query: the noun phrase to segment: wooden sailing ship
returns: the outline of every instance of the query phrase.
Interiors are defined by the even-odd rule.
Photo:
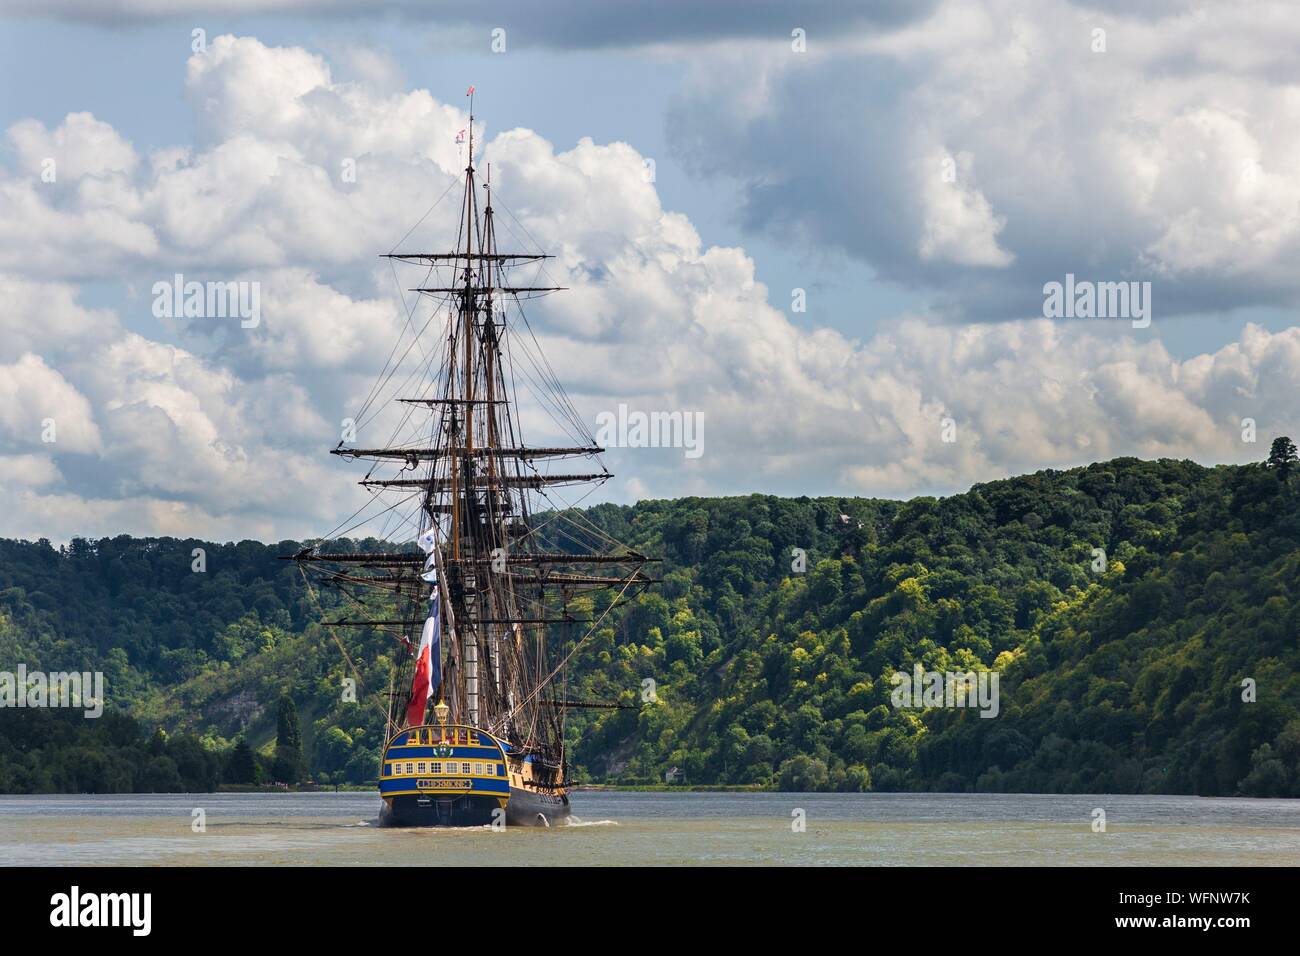
[[[390,627],[401,643],[387,710],[388,733],[379,768],[380,821],[389,825],[448,826],[549,823],[570,813],[565,714],[574,706],[602,706],[564,699],[567,661],[600,620],[576,619],[569,604],[583,592],[605,588],[613,600],[600,602],[602,613],[654,581],[645,574],[646,558],[607,538],[577,510],[556,503],[554,489],[606,481],[612,476],[598,461],[601,452],[544,359],[521,304],[560,286],[516,283],[513,275],[529,263],[544,272],[543,252],[499,252],[490,176],[480,185],[474,164],[472,100],[458,232],[451,252],[390,252],[393,265],[416,265],[427,279],[414,289],[434,308],[417,346],[428,359],[401,402],[406,440],[377,447],[338,446],[332,454],[373,463],[361,483],[388,512],[405,513],[403,534],[387,536],[398,545],[387,551],[332,550],[325,540],[294,555],[311,579],[339,586],[354,602],[360,617],[328,624]],[[517,395],[520,377],[559,423],[581,442],[532,448],[522,441]],[[380,595],[384,607],[400,609],[397,619],[375,619],[366,595]],[[578,459],[592,464],[576,469],[561,463]]]

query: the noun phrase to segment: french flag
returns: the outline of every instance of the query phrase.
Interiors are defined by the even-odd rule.
[[[423,725],[425,712],[429,701],[441,681],[439,592],[435,577],[429,617],[425,621],[417,653],[415,672],[407,715],[407,726]]]

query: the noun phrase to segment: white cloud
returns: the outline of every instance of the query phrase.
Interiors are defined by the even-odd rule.
[[[140,164],[126,142],[88,114],[71,114],[53,131],[30,119],[11,126],[8,135],[22,161],[16,175],[0,184],[0,268],[53,279],[119,275],[128,268],[157,265],[168,278],[173,269],[240,270],[295,265],[366,266],[402,236],[395,223],[410,223],[412,210],[428,208],[459,174],[465,162],[454,137],[468,122],[459,110],[436,103],[427,91],[378,96],[357,85],[334,83],[322,57],[297,48],[269,48],[253,39],[221,36],[188,61],[186,91],[195,111],[197,148],[163,149]],[[60,144],[68,164],[55,184],[46,184],[32,167],[48,143]],[[449,202],[429,224],[452,221],[455,211]],[[103,156],[97,166],[86,157]]]
[[[428,94],[338,81],[317,54],[221,36],[190,62],[186,88],[196,114],[196,141],[133,160],[122,137],[83,116],[49,130],[22,124],[14,142],[56,142],[75,157],[108,143],[105,160],[46,192],[23,163],[0,179],[17,221],[0,229],[0,263],[24,263],[24,277],[5,280],[8,307],[0,317],[0,472],[6,533],[51,536],[133,532],[274,537],[322,533],[363,503],[359,471],[325,456],[391,354],[406,362],[379,390],[384,399],[420,383],[420,364],[440,346],[440,320],[410,349],[412,331],[431,319],[428,300],[412,316],[376,253],[383,252],[451,186],[451,197],[430,213],[403,248],[449,244],[461,157],[453,141],[465,115]],[[1028,321],[957,325],[909,316],[858,342],[829,329],[802,330],[775,308],[744,249],[706,246],[687,216],[664,209],[636,148],[584,140],[560,150],[530,130],[485,135],[482,155],[511,211],[497,220],[501,246],[539,243],[558,258],[516,275],[574,289],[530,307],[532,327],[588,425],[620,402],[645,410],[702,411],[706,420],[704,457],[692,461],[675,451],[612,451],[616,495],[741,492],[893,494],[952,489],[1009,473],[1127,454],[1243,460],[1264,456],[1238,440],[1240,418],[1253,416],[1267,434],[1300,428],[1300,328],[1274,334],[1254,326],[1220,350],[1178,362],[1157,341],[1136,341],[1124,323]],[[1051,168],[1091,169],[1048,134],[1046,151],[1023,153],[1026,181],[1012,189],[1010,160],[1027,142],[995,143],[976,129],[985,100],[1024,102],[1042,123],[1051,101],[1037,99],[1031,78],[984,75],[952,35],[899,36],[890,57],[954,55],[927,95],[952,108],[953,123],[934,123],[868,159],[877,172],[906,157],[904,187],[880,200],[900,212],[907,239],[890,252],[941,269],[1002,275],[1045,263],[1016,224],[1054,215],[1087,225],[1091,213],[1062,211],[1081,196],[1067,174],[1063,196],[1046,188]],[[144,290],[178,270],[199,279],[259,281],[264,320],[249,330],[235,320],[201,319],[156,329],[82,303],[81,277],[123,275]],[[1197,268],[1253,269],[1215,236],[1265,230],[1247,204],[1212,189],[1189,232],[1119,229],[1116,242],[1177,273],[1197,249]],[[1169,197],[1169,162],[1122,139],[1104,169],[1131,172],[1118,202],[1159,212],[1188,201]],[[965,27],[990,44],[980,55],[1025,55],[1062,40],[1018,21],[1009,41],[989,23],[967,17]],[[539,444],[561,435],[521,381],[525,438]],[[413,421],[365,413],[361,442],[417,431]],[[1227,160],[1265,152],[1255,128],[1224,147]],[[514,366],[528,376],[531,335],[520,329]],[[955,183],[942,182],[938,143],[957,159]],[[40,444],[40,420],[58,421],[58,444]],[[957,443],[941,441],[942,418],[957,421]],[[1071,234],[1051,240],[1076,252],[1082,239]],[[348,158],[356,160],[355,183],[338,174]],[[1278,255],[1289,241],[1285,225],[1271,247]],[[31,231],[41,236],[41,255],[31,256]],[[778,81],[770,108],[784,108]],[[402,286],[421,282],[408,268]]]
[[[1300,300],[1300,276],[1291,268],[1300,246],[1300,104],[1293,81],[1300,63],[1300,25],[1290,4],[1182,5],[1141,10],[1115,5],[1104,10],[1052,0],[1029,7],[1011,0],[948,0],[930,15],[897,29],[849,34],[832,43],[810,38],[810,54],[734,55],[734,42],[688,60],[694,73],[670,118],[677,151],[703,171],[736,182],[744,223],[785,237],[795,229],[871,264],[883,277],[935,289],[953,314],[982,318],[1037,314],[1042,284],[1070,272],[1095,279],[1155,279],[1163,316],[1268,303],[1290,307]],[[952,185],[939,182],[936,150],[968,159]],[[1094,52],[1093,29],[1105,29],[1106,51]],[[762,109],[753,108],[753,89],[764,90]]]
[[[56,444],[60,450],[76,453],[93,453],[101,448],[100,434],[90,403],[59,371],[49,366],[37,355],[27,352],[10,365],[0,365],[0,442],[10,448],[37,448]]]
[[[62,478],[57,467],[50,455],[26,454],[0,456],[0,487],[12,486],[37,487],[54,483]]]
[[[924,169],[919,186],[920,200],[923,210],[923,232],[917,247],[922,260],[946,260],[961,265],[1002,267],[1011,263],[1015,257],[998,246],[997,236],[1006,223],[1004,218],[995,216],[988,200],[973,183],[972,156],[965,151],[954,157],[938,150]]]
[[[110,310],[86,308],[77,301],[77,289],[69,284],[26,280],[15,275],[0,274],[0,295],[5,305],[0,320],[3,333],[0,337],[0,361],[13,361],[25,353],[41,352],[48,356],[65,356],[110,343],[121,335],[121,329],[116,317]]]
[[[63,124],[51,132],[35,119],[22,120],[10,127],[8,135],[17,156],[20,169],[36,174],[43,173],[47,161],[52,160],[55,179],[60,175],[73,179],[115,172],[131,172],[138,161],[134,149],[112,126],[96,119],[88,112],[69,113]]]

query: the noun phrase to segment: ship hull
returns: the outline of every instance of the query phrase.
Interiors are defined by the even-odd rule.
[[[485,796],[446,796],[409,794],[382,799],[379,821],[385,827],[478,827],[491,825],[494,821],[494,814],[501,806],[500,798]]]
[[[381,827],[478,827],[491,825],[498,820],[499,798],[480,796],[402,795],[382,800],[379,819]],[[571,806],[567,795],[542,793],[522,788],[511,788],[504,821],[511,826],[551,826],[571,815]]]
[[[493,825],[548,826],[570,814],[568,795],[555,768],[536,764],[531,756],[521,758],[508,752],[508,744],[477,727],[450,725],[410,727],[391,737],[385,748],[380,775],[380,825],[398,827],[477,827]]]
[[[507,824],[517,826],[549,826],[569,816],[571,812],[570,802],[566,793],[553,794],[512,786],[507,811]]]
[[[386,745],[380,770],[379,787],[381,799],[380,825],[404,827],[476,827],[502,824],[510,794],[506,753],[501,742],[479,728],[451,725],[410,727],[393,736]]]

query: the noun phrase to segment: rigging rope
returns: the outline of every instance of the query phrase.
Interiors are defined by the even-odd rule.
[[[337,645],[354,678],[358,688],[362,688],[365,683],[342,642],[339,638],[334,627],[321,621],[321,626],[327,630]],[[323,618],[324,612],[315,589],[307,576],[303,567],[300,563],[298,567],[313,603],[317,610],[318,616]],[[376,700],[375,707],[384,715],[386,727],[392,725],[391,713],[383,707]]]
[[[564,667],[582,645],[595,631],[618,603],[627,589],[635,583],[635,571],[632,577],[628,579],[618,594],[583,637],[576,642],[574,646],[555,668],[544,678],[540,680],[531,692],[513,709],[507,715],[507,719],[511,718],[536,697],[554,678]]]

